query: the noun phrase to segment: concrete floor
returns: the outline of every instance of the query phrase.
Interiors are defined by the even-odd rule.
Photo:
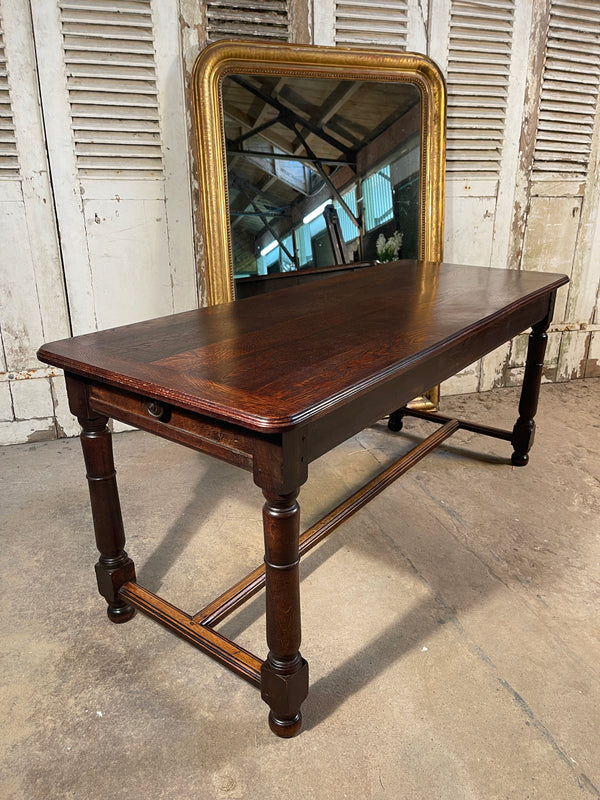
[[[3,448],[0,452],[2,603],[0,799],[7,800],[249,798],[492,800],[496,798],[563,800],[600,797],[600,424],[600,380],[543,386],[536,443],[527,469],[511,469],[508,444],[461,432],[344,525],[303,562],[303,653],[311,666],[311,692],[304,706],[304,730],[295,740],[279,740],[269,732],[259,692],[142,615],[122,626],[110,624],[95,588],[93,538],[82,462],[77,439]],[[261,561],[260,495],[248,474],[140,432],[115,435],[115,450],[130,554],[137,563],[139,582],[189,612],[194,612]],[[401,434],[390,435],[383,424],[372,427],[316,463],[300,498],[306,526],[432,426],[410,419]],[[507,388],[482,395],[445,398],[443,411],[509,428],[514,420],[518,392]],[[261,594],[220,629],[259,654],[265,654]]]

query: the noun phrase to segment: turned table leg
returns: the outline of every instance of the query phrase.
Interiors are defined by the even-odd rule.
[[[269,723],[271,730],[279,736],[288,738],[297,734],[300,730],[302,718],[300,707],[308,693],[308,665],[299,652],[301,636],[299,574],[299,508],[296,500],[297,492],[285,495],[277,495],[264,491],[266,502],[263,508],[266,576],[266,630],[269,653],[261,668],[261,692],[263,700],[270,706]]]
[[[511,457],[512,464],[516,466],[525,466],[529,460],[528,453],[533,444],[535,436],[535,423],[534,418],[537,410],[547,339],[547,331],[549,324],[549,316],[533,326],[529,338],[525,370],[519,406],[519,417],[514,426],[511,441],[514,451]]]
[[[116,623],[126,622],[133,617],[136,609],[119,598],[119,590],[126,582],[135,580],[135,570],[133,562],[124,550],[125,538],[117,487],[110,431],[107,426],[107,417],[87,418],[80,417],[79,421],[82,426],[81,442],[87,474],[96,542],[101,557],[95,567],[99,591],[108,603],[107,613],[110,620]]]

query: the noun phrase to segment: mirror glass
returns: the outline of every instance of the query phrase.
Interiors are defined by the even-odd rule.
[[[213,304],[376,264],[383,260],[408,259],[441,260],[443,243],[445,84],[438,67],[426,56],[411,53],[223,40],[209,45],[197,58],[192,78],[201,224],[199,276],[204,303]]]
[[[222,97],[232,258],[237,297],[254,293],[262,282],[255,277],[300,271],[304,274],[332,266],[419,257],[421,111],[421,93],[415,84],[262,74],[230,74],[222,80]]]

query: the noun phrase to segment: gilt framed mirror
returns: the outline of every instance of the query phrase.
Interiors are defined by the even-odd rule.
[[[375,265],[378,261],[404,258],[442,261],[445,148],[445,83],[437,66],[425,56],[410,53],[222,40],[207,47],[198,58],[193,72],[194,126],[196,131],[199,193],[203,222],[206,302],[213,305],[261,290],[272,278],[296,278]]]

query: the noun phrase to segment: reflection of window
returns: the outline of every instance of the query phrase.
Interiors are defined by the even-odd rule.
[[[391,184],[390,169],[389,164],[362,182],[363,204],[363,210],[365,222],[365,230],[369,231],[376,227],[393,218],[393,200]]]
[[[286,272],[294,269],[293,262],[283,248],[279,244],[271,248],[268,244],[261,252],[257,259],[257,274],[262,275],[278,272]],[[283,244],[289,253],[293,253],[292,235],[283,238]]]
[[[303,223],[295,232],[295,237],[299,266],[301,267],[311,261],[312,257],[311,243],[309,225]]]
[[[299,266],[303,267],[313,261],[314,256],[313,245],[315,239],[325,232],[326,224],[322,211],[317,217],[300,225],[294,232]],[[342,233],[345,243],[355,240],[359,234],[358,229],[339,202],[334,199],[333,204],[339,216]],[[341,197],[353,213],[357,215],[356,191],[354,187]],[[331,203],[330,199],[324,205]],[[310,219],[310,214],[306,216]]]
[[[322,212],[314,219],[307,223],[303,223],[295,232],[298,255],[299,266],[302,267],[313,260],[312,241],[313,238],[324,231],[326,226]]]
[[[357,238],[359,234],[359,230],[338,201],[334,201],[334,207],[338,213],[343,239],[347,243]],[[353,188],[341,197],[353,213],[356,218],[357,212],[356,193],[354,188]]]

